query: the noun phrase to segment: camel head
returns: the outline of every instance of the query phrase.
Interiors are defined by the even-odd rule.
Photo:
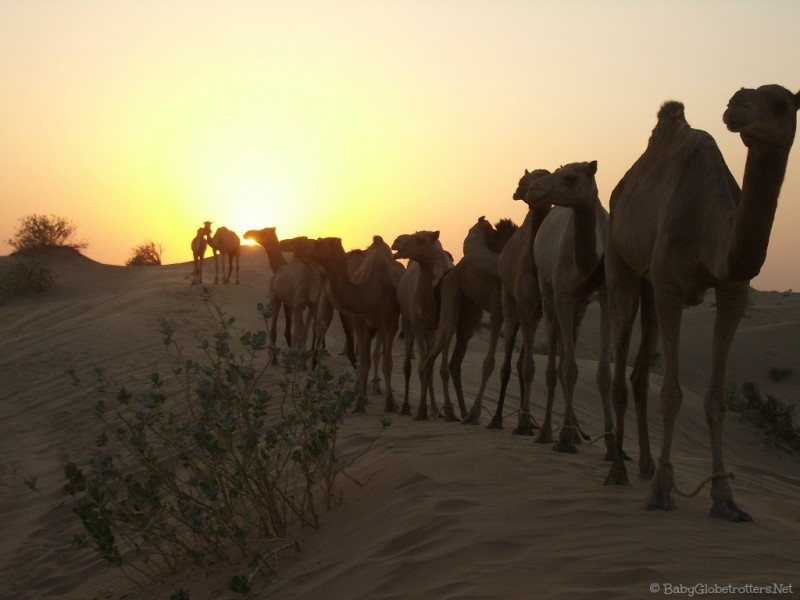
[[[528,190],[526,201],[529,205],[536,208],[547,207],[552,204],[573,208],[589,208],[594,209],[598,196],[598,191],[595,179],[595,175],[597,171],[597,161],[572,163],[561,167],[551,174],[544,175],[532,182]]]
[[[440,231],[419,231],[413,234],[404,234],[397,237],[390,248],[395,251],[393,259],[405,259],[416,260],[420,262],[428,260],[432,257],[435,250],[441,250],[441,245],[439,239]]]
[[[723,121],[730,131],[739,133],[746,147],[757,144],[787,148],[791,146],[794,140],[796,127],[796,114],[800,106],[800,92],[793,94],[788,90],[775,84],[760,87],[756,89],[741,89],[733,95],[723,116]]]
[[[526,169],[524,174],[520,179],[517,188],[512,197],[515,200],[525,200],[529,188],[532,182],[541,177],[550,173],[545,169],[538,169],[530,172]]]
[[[270,227],[259,230],[248,230],[244,235],[244,239],[254,241],[266,249],[271,246],[276,248],[279,244],[275,227]]]

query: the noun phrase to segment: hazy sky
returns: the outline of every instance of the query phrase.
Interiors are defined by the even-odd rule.
[[[523,219],[526,206],[510,198],[525,168],[555,168],[567,162],[597,160],[600,196],[605,205],[612,189],[645,147],[661,102],[670,99],[684,101],[689,124],[713,134],[740,184],[746,151],[738,136],[727,131],[720,117],[736,89],[774,83],[800,90],[800,3],[796,0],[586,1],[480,0],[171,1],[161,0],[2,0],[0,10],[0,253],[6,254],[20,217],[34,213],[64,216],[76,223],[88,256],[103,263],[124,264],[134,246],[153,240],[163,245],[165,263],[191,261],[190,240],[204,219],[239,231],[276,225],[279,237],[336,235],[349,247],[366,247],[375,233],[387,239],[422,229],[440,229],[444,246],[459,258],[464,235],[478,217]],[[800,147],[790,157],[767,261],[754,285],[761,289],[800,289]]]

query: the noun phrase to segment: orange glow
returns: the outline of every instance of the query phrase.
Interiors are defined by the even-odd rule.
[[[729,96],[740,87],[774,83],[796,87],[800,63],[794,26],[800,19],[800,2],[783,2],[779,11],[745,3],[730,11],[721,0],[669,10],[653,3],[531,3],[311,2],[301,10],[288,3],[134,3],[112,0],[98,4],[11,2],[0,7],[0,88],[11,91],[0,96],[0,196],[3,201],[0,242],[12,238],[18,219],[30,213],[63,215],[77,223],[90,258],[123,265],[132,247],[152,239],[164,245],[164,262],[190,261],[189,241],[205,219],[243,234],[247,229],[276,226],[280,237],[339,236],[347,248],[367,246],[375,233],[391,242],[397,235],[423,229],[440,229],[443,245],[459,259],[464,235],[478,217],[523,219],[525,206],[510,197],[523,170],[597,159],[599,188],[602,202],[646,146],[660,104],[669,98],[684,101],[688,122],[714,135],[735,177],[740,181],[746,152],[738,137],[726,131],[720,119]],[[800,221],[800,164],[796,150],[790,159],[767,262],[756,286],[800,289],[800,251],[795,224]],[[769,31],[769,44],[741,44],[729,31]]]

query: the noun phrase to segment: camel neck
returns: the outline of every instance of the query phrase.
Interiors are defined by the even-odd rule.
[[[331,291],[337,304],[338,304],[345,310],[357,314],[363,313],[366,306],[366,296],[360,292],[358,284],[353,283],[349,276],[346,256],[342,255],[328,259],[321,265],[327,276],[331,287]]]
[[[599,259],[597,251],[597,236],[596,231],[598,198],[595,198],[591,207],[573,208],[574,218],[574,250],[576,266],[581,275],[586,276],[593,270]]]
[[[551,210],[551,206],[543,207],[533,207],[531,206],[526,217],[525,221],[529,223],[530,227],[529,244],[529,251],[532,258],[533,252],[534,244],[537,233],[543,222]]]
[[[287,262],[284,257],[279,245],[277,244],[268,244],[264,246],[264,248],[267,254],[271,269],[272,269],[273,273],[277,273],[281,269],[286,266]]]
[[[743,181],[741,202],[735,211],[729,240],[730,244],[727,251],[724,278],[731,281],[748,281],[758,274],[766,258],[768,243],[777,206],[778,198],[784,177],[788,158],[788,150],[781,148],[751,148],[748,153]]]
[[[427,327],[434,329],[438,326],[438,321],[439,311],[435,296],[435,286],[447,270],[447,266],[442,263],[431,261],[427,261],[424,263],[419,263],[420,270],[417,285],[417,291],[418,307],[420,311],[419,315]]]

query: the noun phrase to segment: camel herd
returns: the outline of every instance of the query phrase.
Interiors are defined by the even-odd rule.
[[[603,409],[607,461],[612,462],[605,484],[628,484],[623,443],[628,400],[627,359],[634,320],[640,312],[641,340],[630,379],[638,426],[640,478],[653,479],[645,509],[675,509],[671,445],[681,398],[678,370],[680,321],[683,307],[698,303],[707,289],[715,289],[716,307],[710,382],[704,402],[711,443],[711,516],[734,521],[752,520],[735,502],[722,455],[722,424],[725,411],[724,382],[728,353],[747,300],[749,282],[763,266],[779,193],[794,139],[800,96],[778,85],[736,91],[722,117],[729,130],[739,134],[748,151],[741,190],[731,174],[713,137],[688,125],[681,102],[664,103],[646,149],[611,192],[609,213],[600,202],[596,182],[597,162],[574,162],[554,170],[525,171],[512,198],[526,203],[529,209],[521,227],[504,220],[493,226],[481,216],[465,237],[462,259],[456,264],[440,243],[438,230],[399,235],[391,247],[378,235],[366,250],[345,252],[340,238],[278,240],[275,228],[248,231],[244,237],[263,246],[271,263],[271,342],[275,344],[278,314],[284,309],[287,345],[318,348],[337,310],[347,335],[347,353],[358,373],[356,411],[365,411],[371,363],[381,366],[385,385],[384,411],[411,414],[409,384],[415,355],[421,392],[414,419],[436,417],[478,424],[486,385],[493,372],[495,352],[503,328],[504,352],[497,409],[488,427],[500,427],[517,332],[523,333],[518,360],[521,404],[514,433],[531,436],[538,427],[537,442],[552,442],[558,452],[574,452],[581,430],[572,404],[578,369],[574,351],[589,298],[596,293],[601,308],[600,349],[596,378]],[[223,256],[223,282],[229,282],[235,258],[238,281],[239,237],[221,226],[212,237],[208,221],[191,243],[196,266],[193,283],[202,283],[202,259],[208,244],[216,257]],[[461,384],[461,362],[485,310],[490,313],[489,347],[483,363],[480,388],[469,410]],[[659,340],[665,367],[660,399],[665,431],[657,464],[651,455],[647,421],[649,370]],[[541,426],[531,416],[535,332],[543,317],[547,328],[546,411]],[[400,329],[405,346],[403,403],[398,407],[391,388],[393,342]],[[551,412],[558,382],[566,404],[555,441]],[[434,396],[433,368],[440,355],[444,397],[441,411]],[[458,415],[448,392],[451,379],[456,393]],[[292,251],[292,261],[284,260],[283,251]]]

